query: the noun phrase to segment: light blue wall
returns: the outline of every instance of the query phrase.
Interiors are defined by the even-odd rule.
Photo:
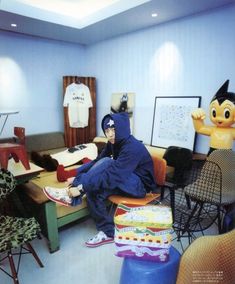
[[[202,96],[202,107],[207,111],[211,99],[219,87],[223,84],[226,79],[230,79],[230,85],[229,90],[235,92],[235,38],[234,34],[235,26],[235,5],[194,16],[186,18],[120,37],[91,46],[86,50],[88,59],[87,72],[91,75],[97,77],[98,109],[98,125],[105,113],[109,112],[112,92],[136,92],[135,121],[135,136],[145,142],[150,144],[155,96]],[[209,138],[201,135],[197,139],[196,151],[203,153],[208,151]]]
[[[1,137],[8,137],[13,135],[13,126],[24,126],[28,134],[39,133],[63,130],[63,124],[62,89],[63,87],[62,76],[69,75],[83,75],[84,57],[84,47],[78,45],[32,37],[25,36],[4,32],[0,32],[0,109],[16,109],[20,111],[18,114],[10,116]],[[2,116],[1,122],[4,120]]]
[[[102,42],[88,47],[56,41],[13,34],[0,31],[0,109],[6,108],[19,109],[20,113],[9,118],[2,137],[11,136],[13,125],[25,125],[28,134],[63,130],[62,87],[62,76],[69,75],[94,76],[97,80],[97,116],[98,134],[102,134],[100,127],[101,118],[109,111],[112,92],[136,92],[135,123],[135,136],[146,143],[150,143],[155,96],[202,96],[202,106],[207,112],[210,100],[220,86],[226,79],[230,79],[230,91],[235,92],[235,70],[234,66],[235,58],[235,39],[234,35],[235,25],[235,4],[224,8],[186,18]],[[200,135],[196,148],[197,152],[207,153],[209,138]]]

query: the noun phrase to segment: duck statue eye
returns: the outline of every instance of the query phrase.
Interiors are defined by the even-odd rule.
[[[211,110],[211,114],[215,119],[216,115],[216,110],[217,109],[213,108]]]
[[[230,116],[230,110],[227,108],[225,108],[224,111],[224,116],[227,120]]]

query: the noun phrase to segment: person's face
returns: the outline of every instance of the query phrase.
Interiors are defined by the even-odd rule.
[[[105,134],[108,140],[111,144],[114,144],[115,142],[115,128],[112,127],[110,128],[105,129]]]
[[[235,106],[231,101],[227,100],[225,100],[220,106],[217,100],[214,101],[210,103],[210,118],[211,122],[215,124],[218,127],[224,128],[222,127],[228,127],[232,126],[235,122]]]

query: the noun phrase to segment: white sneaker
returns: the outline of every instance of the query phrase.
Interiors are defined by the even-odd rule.
[[[55,202],[65,206],[71,206],[72,200],[68,193],[68,188],[58,188],[50,187],[47,187],[43,188],[43,190],[44,194],[48,197],[47,198]]]
[[[103,231],[99,231],[94,237],[89,239],[89,240],[85,242],[85,245],[88,247],[95,247],[110,243],[113,243],[114,242],[114,238],[108,237]]]

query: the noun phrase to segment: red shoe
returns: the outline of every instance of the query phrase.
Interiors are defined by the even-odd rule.
[[[82,161],[83,164],[89,163],[91,160],[88,158],[83,158]]]
[[[56,175],[57,173],[57,179],[59,182],[63,182],[67,180],[68,178],[72,177],[76,177],[77,173],[77,169],[65,170],[64,166],[62,165],[58,165]]]

